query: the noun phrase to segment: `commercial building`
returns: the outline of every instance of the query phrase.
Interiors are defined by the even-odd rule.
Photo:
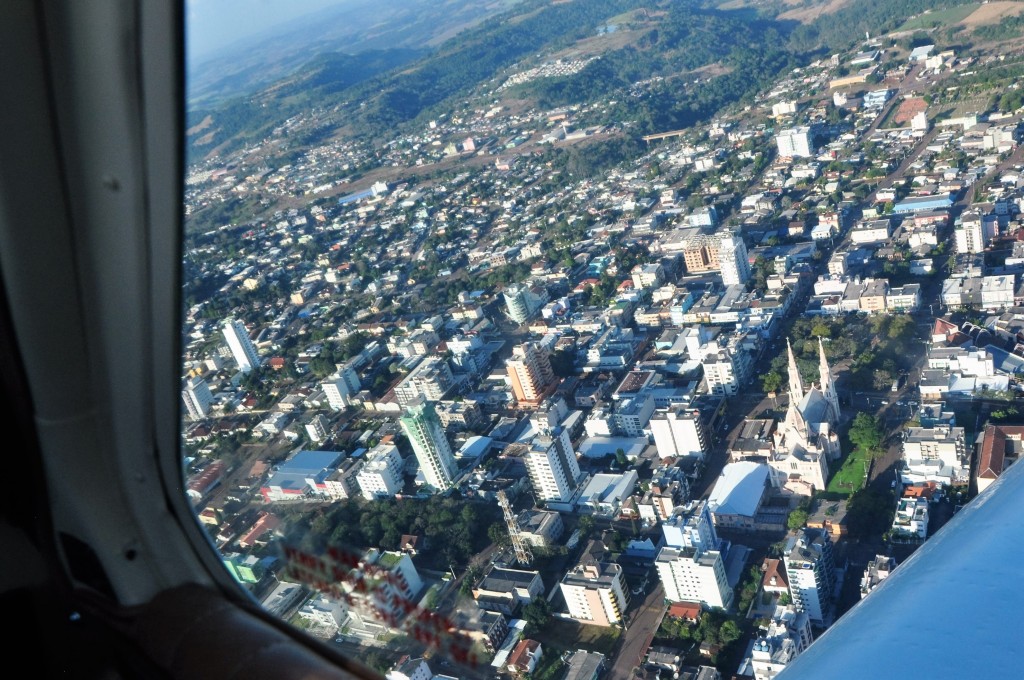
[[[804,157],[810,157],[814,155],[811,145],[812,141],[812,130],[808,125],[781,130],[776,134],[776,141],[779,157],[785,158]]]
[[[326,480],[335,470],[345,454],[333,451],[300,451],[279,466],[274,473],[261,487],[261,492],[266,502],[323,498],[327,496]]]

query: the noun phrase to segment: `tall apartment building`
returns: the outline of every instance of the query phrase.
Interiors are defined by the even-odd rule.
[[[432,356],[424,359],[404,378],[394,388],[395,397],[400,406],[405,407],[420,397],[427,401],[441,401],[451,390],[455,384],[455,379],[450,367],[444,358],[437,356]]]
[[[616,563],[600,561],[596,555],[588,551],[580,562],[564,576],[559,584],[567,606],[568,614],[574,619],[584,623],[605,626],[618,625],[624,623],[624,613],[628,605],[622,567]]]
[[[801,126],[793,128],[781,130],[776,134],[776,140],[779,157],[787,158],[804,157],[810,157],[814,155],[811,148],[812,136],[811,128],[807,126]]]
[[[247,373],[260,365],[259,358],[256,349],[249,336],[248,332],[240,321],[233,319],[229,319],[224,322],[222,331],[233,357],[242,373]]]
[[[431,402],[419,398],[409,405],[405,413],[400,419],[400,425],[409,439],[418,462],[428,484],[438,491],[447,490],[454,483],[456,468],[452,450]]]
[[[658,410],[652,417],[649,423],[659,457],[664,458],[668,457],[695,456],[702,460],[709,450],[709,437],[700,411],[682,406],[676,406],[665,410]]]
[[[711,607],[727,608],[732,604],[733,593],[728,583],[720,544],[707,503],[702,501],[692,513],[677,516],[662,525],[666,544],[659,552],[654,564],[664,587],[666,599],[672,602],[688,601],[699,602]]]
[[[358,393],[361,388],[361,384],[358,374],[351,364],[339,365],[335,373],[327,378],[321,385],[331,409],[337,411],[344,410],[351,402],[352,396]]]
[[[213,401],[213,397],[208,385],[204,379],[197,376],[188,380],[185,387],[182,391],[182,398],[189,418],[193,420],[199,420],[205,417],[208,413]]]
[[[720,239],[719,258],[721,273],[725,286],[745,284],[751,273],[747,250],[742,238],[728,233]]]
[[[327,432],[328,420],[321,414],[316,414],[305,426],[306,433],[310,440],[315,443],[321,442],[327,438]]]
[[[572,447],[568,432],[564,428],[556,427],[551,430],[549,434],[535,437],[524,457],[529,477],[538,503],[553,501],[562,502],[570,502],[578,486],[582,476],[577,459]]]
[[[709,391],[716,395],[735,395],[752,378],[753,366],[753,354],[746,337],[732,335],[723,344],[721,340],[713,341],[702,351],[701,362]]]
[[[503,295],[507,307],[508,317],[517,324],[523,324],[533,316],[543,305],[549,301],[549,296],[546,289],[542,286],[529,284],[520,284],[511,287],[505,291]]]
[[[720,239],[712,235],[698,234],[685,242],[682,252],[687,273],[696,273],[720,269]]]
[[[391,444],[378,444],[365,455],[365,462],[356,477],[360,491],[364,498],[371,500],[386,497],[392,497],[402,490],[403,483],[402,474],[404,463],[398,451],[397,447]]]
[[[831,540],[828,531],[821,529],[804,528],[787,536],[784,560],[792,601],[798,610],[807,613],[813,624],[820,626],[828,625],[831,614],[832,595],[835,584],[835,570]]]
[[[511,358],[505,362],[515,399],[519,404],[527,406],[537,406],[556,388],[558,380],[553,371],[547,351],[532,342],[527,342],[514,347]]]
[[[964,212],[958,225],[954,231],[955,240],[957,253],[978,253],[983,252],[990,241],[996,236],[998,229],[997,219],[995,215],[984,215],[980,210],[972,209]]]

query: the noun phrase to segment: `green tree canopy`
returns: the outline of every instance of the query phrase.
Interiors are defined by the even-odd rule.
[[[855,418],[849,432],[849,438],[852,443],[865,452],[873,459],[879,457],[884,451],[884,432],[881,425],[873,414],[861,412]]]

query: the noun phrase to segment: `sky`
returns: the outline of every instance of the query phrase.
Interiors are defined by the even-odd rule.
[[[344,4],[347,0],[186,0],[186,50],[188,62],[193,64],[204,59],[217,50],[241,39],[253,36],[283,22],[336,5]]]

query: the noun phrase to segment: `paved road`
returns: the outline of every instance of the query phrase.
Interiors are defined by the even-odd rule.
[[[639,606],[631,608],[630,619],[615,657],[615,661],[607,677],[611,680],[629,680],[633,675],[633,670],[641,664],[666,611],[663,585],[659,582]]]

